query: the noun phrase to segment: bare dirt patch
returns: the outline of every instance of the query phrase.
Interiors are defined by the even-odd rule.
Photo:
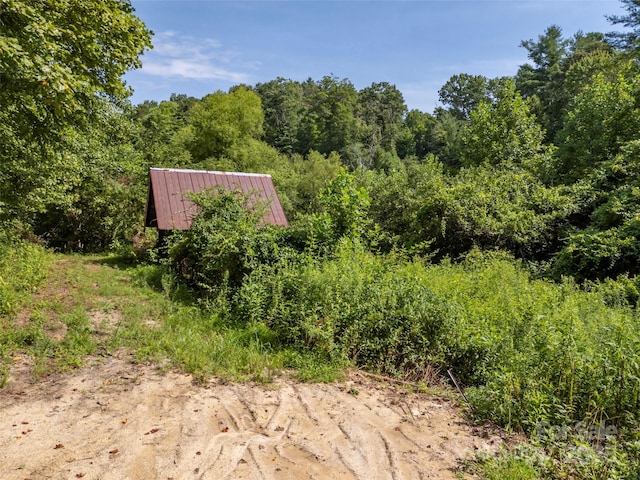
[[[0,391],[0,478],[22,480],[26,478],[156,479],[453,479],[459,462],[480,450],[496,450],[501,442],[499,436],[481,434],[466,424],[453,402],[444,397],[409,393],[355,374],[348,381],[334,384],[302,384],[283,379],[271,385],[223,384],[213,381],[204,386],[195,384],[191,376],[176,372],[160,375],[153,366],[133,364],[124,355],[120,358],[111,357],[68,376],[54,375],[32,385],[25,365],[18,360],[6,387]]]
[[[122,313],[116,309],[112,309],[107,311],[103,310],[94,310],[89,312],[88,314],[92,328],[94,333],[94,337],[106,337],[111,335],[123,318]]]

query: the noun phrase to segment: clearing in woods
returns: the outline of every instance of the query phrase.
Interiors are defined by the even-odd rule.
[[[421,479],[446,479],[465,478],[459,471],[460,463],[480,451],[496,452],[503,440],[496,432],[470,426],[449,396],[409,392],[407,388],[358,372],[351,372],[344,381],[333,383],[300,383],[282,374],[269,384],[231,383],[215,378],[203,383],[176,369],[161,372],[154,364],[137,362],[131,354],[121,348],[113,353],[86,357],[86,365],[69,373],[51,373],[35,381],[33,375],[34,361],[30,355],[16,351],[4,388],[0,389],[0,478],[14,480],[49,478],[132,479]],[[95,322],[95,305],[87,305],[88,315],[93,318],[93,335],[98,339],[101,329],[112,329],[122,313],[111,307],[115,320]],[[49,282],[44,291],[52,298],[71,298],[69,282]]]

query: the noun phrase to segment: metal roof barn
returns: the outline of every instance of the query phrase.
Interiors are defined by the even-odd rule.
[[[145,219],[145,226],[158,228],[160,230],[186,230],[190,228],[192,220],[198,213],[198,207],[189,199],[188,192],[199,193],[208,188],[215,188],[219,186],[230,192],[236,190],[269,204],[263,220],[267,224],[287,226],[288,223],[275,189],[271,176],[265,174],[157,168],[151,168],[149,172],[149,185]]]

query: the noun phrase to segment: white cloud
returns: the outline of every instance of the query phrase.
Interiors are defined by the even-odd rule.
[[[249,81],[249,74],[242,70],[256,69],[256,64],[239,61],[237,53],[223,49],[221,43],[213,39],[196,39],[192,37],[179,35],[172,32],[164,32],[154,36],[154,49],[144,55],[141,73],[154,76],[178,78],[196,80],[222,80],[237,83],[245,83]]]
[[[241,83],[246,81],[248,77],[245,73],[233,72],[216,66],[212,64],[203,63],[195,60],[165,59],[160,61],[152,61],[144,64],[142,72],[151,75],[170,77],[178,77],[197,80],[213,79],[224,80]]]

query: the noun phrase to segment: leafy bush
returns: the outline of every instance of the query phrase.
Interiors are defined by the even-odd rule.
[[[180,279],[199,290],[211,292],[220,287],[240,287],[245,276],[260,265],[267,265],[276,261],[282,255],[286,255],[289,248],[281,243],[283,229],[263,224],[261,220],[263,206],[256,204],[251,205],[252,199],[237,192],[226,192],[221,189],[217,191],[210,191],[194,196],[194,200],[201,210],[194,220],[190,230],[176,234],[169,249],[169,263]]]
[[[581,281],[589,279],[612,277],[622,274],[638,272],[637,259],[640,252],[640,244],[638,240],[638,219],[634,219],[632,227],[635,232],[626,225],[622,228],[612,228],[602,231],[590,228],[571,234],[565,247],[556,255],[553,267],[553,272],[557,278],[562,274],[573,275],[576,280]]]
[[[603,419],[621,428],[633,428],[640,420],[640,365],[636,357],[640,349],[640,333],[637,328],[637,312],[624,305],[611,307],[611,295],[603,288],[584,292],[568,279],[561,285],[534,279],[514,261],[503,255],[474,253],[461,265],[444,264],[431,267],[427,282],[434,292],[443,296],[458,308],[455,339],[449,350],[449,361],[465,375],[465,380],[473,385],[468,394],[478,418],[493,419],[504,425],[531,431],[543,420],[556,425],[570,422],[585,421],[597,424]]]
[[[384,258],[365,251],[360,243],[342,240],[333,259],[323,261],[308,259],[298,263],[283,262],[268,268],[256,269],[248,276],[235,297],[236,311],[247,321],[264,322],[275,331],[284,343],[294,345],[303,350],[315,351],[330,359],[347,359],[362,367],[379,372],[401,376],[421,377],[434,365],[441,365],[451,328],[451,312],[446,303],[439,298],[425,285],[424,276],[428,271],[419,264],[407,263],[399,264],[392,257]]]
[[[318,211],[304,216],[300,216],[291,229],[291,240],[295,242],[299,248],[313,254],[323,256],[332,254],[341,239],[360,240],[375,244],[375,239],[378,229],[372,225],[368,212],[371,200],[367,191],[364,187],[357,185],[355,176],[342,168],[338,174],[319,192],[317,197]]]
[[[621,146],[621,152],[610,159],[600,162],[599,168],[593,168],[590,174],[573,187],[576,197],[581,198],[583,216],[590,218],[587,227],[577,228],[569,236],[564,247],[556,256],[553,271],[556,277],[563,275],[573,275],[578,281],[608,278],[614,278],[622,274],[640,274],[637,258],[640,251],[640,184],[637,179],[640,172],[640,141],[634,140]]]

